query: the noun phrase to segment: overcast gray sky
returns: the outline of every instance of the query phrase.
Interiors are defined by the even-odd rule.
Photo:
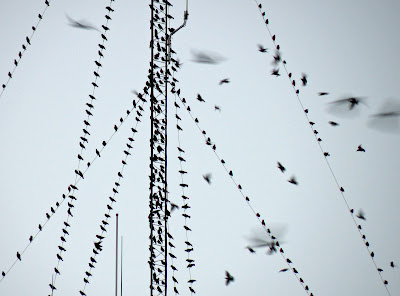
[[[280,78],[272,76],[273,44],[255,1],[245,0],[189,1],[188,25],[173,38],[173,47],[183,65],[176,75],[182,95],[188,101],[194,115],[216,144],[218,154],[223,158],[255,208],[272,228],[286,227],[287,232],[282,240],[285,251],[314,295],[386,295],[385,290],[350,216],[282,66]],[[367,127],[370,115],[378,112],[387,98],[399,101],[399,3],[395,1],[283,1],[262,2],[270,23],[269,27],[300,89],[300,98],[322,139],[323,150],[330,152],[329,160],[351,208],[364,210],[368,221],[360,221],[391,294],[400,294],[400,270],[389,266],[391,260],[400,265],[399,239],[400,209],[398,180],[400,129],[388,133]],[[74,180],[86,102],[91,91],[100,33],[70,28],[66,15],[78,20],[82,19],[100,28],[105,21],[107,1],[51,1],[28,48],[0,100],[0,152],[0,270],[8,270],[29,239],[46,220],[46,215]],[[216,157],[209,148],[188,113],[181,108],[179,115],[182,119],[180,139],[186,158],[185,168],[191,207],[190,236],[196,265],[192,270],[196,293],[202,295],[306,295],[293,273],[278,273],[286,264],[279,255],[268,256],[263,248],[251,255],[245,248],[249,243],[246,239],[259,224]],[[149,1],[118,1],[114,2],[100,75],[86,158],[93,159],[96,148],[113,134],[113,127],[132,105],[132,89],[141,90],[145,84],[150,58]],[[138,126],[132,154],[125,169],[103,251],[98,257],[91,281],[85,290],[87,295],[112,295],[114,288],[114,242],[115,212],[120,214],[120,232],[124,237],[124,295],[149,295],[148,243],[149,147],[150,124],[148,104],[143,119]],[[95,238],[124,155],[125,144],[135,120],[129,116],[80,183],[68,237],[54,295],[78,295],[83,286],[83,280]],[[47,295],[67,210],[65,202],[0,284],[0,295]],[[0,1],[0,84],[5,83],[22,44],[45,7],[43,0]],[[170,201],[182,206],[173,100],[170,96],[168,143]],[[180,211],[174,213],[169,225],[176,246],[178,290],[188,296],[184,223]],[[348,96],[364,97],[367,105],[360,105],[353,116],[329,112],[327,103]],[[193,50],[212,52],[224,57],[224,61],[215,66],[191,62]],[[174,0],[172,27],[178,27],[182,21],[185,3]],[[226,269],[236,278],[227,288],[224,278]],[[303,72],[308,74],[308,85],[301,88],[300,77]],[[211,187],[201,177],[210,171],[213,177]],[[283,174],[275,167],[279,160],[288,170]],[[269,53],[259,53],[257,43],[269,48]],[[299,185],[295,186],[286,181],[296,175]],[[229,78],[231,83],[219,86],[219,80]],[[199,92],[206,103],[194,100]],[[366,153],[355,152],[361,143]],[[318,97],[320,91],[330,92],[328,96]],[[328,121],[338,122],[340,126],[332,127]],[[215,112],[214,105],[221,106],[221,112]]]

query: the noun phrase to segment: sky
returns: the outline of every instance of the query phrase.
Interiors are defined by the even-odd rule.
[[[273,231],[282,229],[280,243],[301,277],[314,295],[388,295],[355,226],[288,78],[280,64],[280,77],[271,76],[274,46],[255,1],[189,1],[189,18],[186,26],[173,37],[172,46],[182,66],[176,74],[181,92],[191,108],[191,112],[216,145],[218,155],[224,160],[253,206]],[[0,99],[0,235],[0,270],[8,270],[36,232],[39,224],[47,224],[0,283],[0,295],[48,295],[64,221],[67,217],[67,206],[64,202],[47,223],[46,215],[74,181],[86,103],[91,92],[100,35],[98,31],[80,30],[69,26],[67,16],[90,23],[99,28],[105,23],[107,1],[51,1],[44,15],[45,1],[14,0],[0,2],[0,82],[5,84],[23,43],[37,23],[39,12],[44,17]],[[399,210],[400,206],[398,180],[400,130],[393,124],[391,133],[371,125],[371,115],[378,113],[388,99],[400,103],[398,78],[400,37],[397,32],[400,22],[397,16],[400,4],[396,1],[284,1],[261,2],[286,65],[300,91],[299,97],[321,139],[322,150],[330,153],[328,161],[351,209],[364,211],[367,221],[357,220],[367,238],[391,295],[400,294]],[[93,246],[123,159],[131,126],[138,130],[119,190],[105,240],[91,279],[85,290],[86,295],[114,295],[115,213],[119,213],[119,234],[123,236],[123,295],[145,295],[150,293],[148,222],[150,112],[147,103],[142,120],[137,126],[133,115],[127,118],[79,183],[69,234],[54,295],[79,295]],[[196,295],[306,295],[292,272],[278,273],[288,266],[279,254],[268,255],[263,247],[250,254],[246,247],[253,232],[260,232],[260,224],[216,156],[208,146],[188,112],[180,107],[180,143],[185,152],[185,180],[190,207],[189,236],[196,265],[191,270]],[[116,1],[112,3],[113,9],[101,68],[85,161],[95,158],[95,150],[115,132],[113,128],[132,106],[133,90],[141,91],[145,84],[150,58],[149,1]],[[170,201],[182,207],[174,101],[176,97],[169,95],[168,157],[168,184]],[[168,227],[174,239],[179,295],[188,295],[184,222],[181,209],[172,214]],[[350,96],[363,98],[362,103],[351,113],[329,103]],[[211,65],[192,62],[195,50],[224,57],[219,64]],[[182,22],[186,2],[174,1],[170,13],[174,18],[171,26],[178,27]],[[235,281],[225,287],[225,270],[234,275]],[[307,73],[308,85],[302,88],[300,80],[302,73]],[[205,182],[202,174],[212,173],[211,186]],[[268,48],[268,53],[258,52],[258,43]],[[287,168],[284,174],[277,167],[278,160]],[[294,175],[298,182],[297,186],[286,181]],[[230,83],[218,85],[223,78],[229,78]],[[360,143],[366,153],[355,151]],[[197,94],[201,94],[205,102],[196,101]],[[329,92],[328,96],[317,96],[320,91]],[[336,121],[340,126],[330,126],[329,121]],[[215,111],[214,105],[220,106],[221,112]],[[389,267],[391,261],[399,266]]]

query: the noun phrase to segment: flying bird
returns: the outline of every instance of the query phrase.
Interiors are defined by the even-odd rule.
[[[208,174],[203,175],[204,180],[209,184],[211,184],[211,175],[212,177],[211,173],[206,173]]]
[[[260,44],[256,45],[258,46],[258,51],[260,51],[262,53],[268,52],[268,49],[263,47],[264,46]]]
[[[365,150],[360,144],[357,149],[357,151],[361,152],[365,152]]]
[[[318,95],[321,96],[325,96],[330,94],[327,92],[319,92]]]
[[[292,176],[288,181],[290,183],[296,185],[298,185],[298,183],[295,177],[296,176]]]
[[[284,268],[279,271],[280,272],[285,272],[289,270],[288,268]]]
[[[230,83],[230,82],[229,78],[225,78],[225,79],[220,80],[219,85],[226,84]]]
[[[201,102],[205,102],[205,101],[201,96],[200,94],[197,94],[197,98],[196,99]]]
[[[304,73],[302,73],[301,81],[302,81],[303,86],[306,86],[307,84],[307,75]]]
[[[329,124],[333,126],[338,126],[339,124],[338,123],[333,121],[329,121]]]
[[[336,100],[329,103],[330,104],[329,111],[330,111],[338,115],[345,116],[349,116],[353,115],[358,114],[359,110],[360,103],[361,104],[363,104],[367,106],[365,102],[365,99],[358,97],[347,97],[347,98]]]
[[[77,21],[73,19],[67,15],[66,16],[69,22],[69,25],[75,28],[83,29],[88,30],[95,30],[99,32],[101,32],[96,27],[88,23],[83,20],[79,21]]]
[[[221,107],[216,105],[214,107],[215,111],[217,111],[221,112]]]
[[[357,214],[356,217],[362,220],[366,220],[365,215],[365,213],[361,210],[363,209],[360,209]]]
[[[280,162],[277,162],[278,166],[277,167],[282,171],[280,172],[284,173],[286,169]]]
[[[367,126],[384,132],[393,132],[397,133],[400,129],[399,118],[400,120],[400,102],[392,99],[387,99],[381,107],[379,112],[374,114],[370,116],[370,118],[367,123]]]
[[[208,64],[217,64],[224,60],[225,59],[216,54],[203,52],[198,52],[192,51],[192,55],[193,57],[192,61],[197,63]]]
[[[226,279],[225,284],[227,286],[232,282],[234,281],[234,277],[227,271],[225,271],[225,281]]]

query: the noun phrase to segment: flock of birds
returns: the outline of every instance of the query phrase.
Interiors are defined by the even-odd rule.
[[[358,97],[348,97],[330,102],[329,105],[334,109],[340,109],[347,113],[357,109],[361,104],[366,106],[365,99]],[[267,254],[271,255],[277,252],[277,242],[275,236],[270,240],[266,239],[265,236],[252,237],[253,244],[246,247],[250,253],[255,254],[255,248],[267,248]],[[397,121],[400,116],[400,109],[399,105],[391,102],[386,102],[380,112],[372,115],[372,119],[395,119],[397,125]],[[197,63],[210,64],[217,64],[225,60],[221,55],[198,51],[194,51],[192,61]],[[94,256],[90,258],[89,266],[90,270],[85,272],[86,277],[84,279],[85,284],[89,283],[89,279],[92,275],[90,272],[96,262],[95,255],[102,251],[102,240],[105,237],[99,234],[93,248]],[[70,26],[79,29],[100,31],[97,27],[84,20],[77,21],[66,14],[66,17]],[[278,45],[273,56],[271,75],[278,77],[281,76],[279,67],[280,63],[286,64],[280,54]],[[61,254],[67,250],[63,247],[70,225],[68,221],[64,221],[63,235],[60,238],[62,242],[58,247],[60,251],[56,256],[59,261],[63,261]],[[84,151],[87,138],[90,134],[87,129],[90,123],[85,120],[84,134],[81,138],[80,146]],[[231,272],[225,271],[225,285],[230,285],[235,279]],[[89,108],[86,112],[88,116],[92,116],[93,102],[96,98],[90,94],[91,102],[86,104]],[[100,226],[102,232],[106,232],[107,220],[111,216],[106,212],[105,217]],[[362,209],[359,209],[355,216],[360,220],[367,221],[366,216]],[[303,87],[307,86],[308,82],[308,74],[302,73],[300,80]],[[68,188],[70,201],[75,199],[72,192],[79,189],[72,184]],[[207,173],[202,176],[205,182],[210,185],[212,184],[212,173]],[[259,53],[269,53],[269,49],[259,44],[257,45]],[[293,174],[287,181],[294,185],[298,185],[297,179]],[[229,84],[231,78],[223,78],[217,83],[220,85]],[[278,161],[277,168],[284,174],[286,170],[284,165]],[[71,210],[74,207],[72,203],[68,202],[68,216],[73,216]],[[102,51],[105,49],[104,45],[99,44],[99,58],[103,57]],[[76,169],[75,174],[83,179],[85,174],[80,170]],[[366,152],[360,143],[356,150],[358,152]],[[206,102],[199,93],[196,99],[202,103]],[[50,219],[51,215],[55,213],[55,209],[52,206],[51,211],[52,214],[46,213],[46,217]],[[171,202],[171,213],[179,207]],[[322,91],[317,94],[320,96],[329,96],[328,92]],[[329,121],[330,125],[335,127],[340,125],[335,121]],[[17,260],[22,261],[21,252],[16,253]],[[392,261],[388,264],[392,269],[398,266]],[[56,275],[60,274],[58,263],[54,270]],[[116,182],[116,186],[113,190],[114,194],[118,193],[117,189],[120,183]],[[214,105],[215,111],[221,112],[221,106]],[[100,60],[94,62],[99,69],[102,66]],[[106,25],[102,25],[102,28],[106,33],[109,29]],[[54,283],[49,284],[51,290],[56,290]],[[106,9],[110,12],[114,11],[109,5]],[[295,80],[291,80],[293,87],[297,86]],[[94,71],[95,78],[99,77],[98,71]],[[96,149],[96,155],[100,158],[100,151]],[[290,269],[284,268],[278,272],[285,272]],[[79,153],[78,159],[83,162],[83,158]],[[26,36],[26,41],[30,46],[30,39]],[[107,206],[108,211],[112,210],[111,204]],[[42,231],[42,225],[38,224],[39,231]],[[17,67],[19,62],[15,59],[14,63]],[[8,75],[11,79],[13,74],[9,71]],[[2,271],[2,276],[6,277],[6,272]],[[119,172],[117,177],[122,178],[121,172]],[[30,236],[29,240],[31,243],[34,237]],[[108,39],[102,34],[103,41]],[[378,268],[379,273],[383,271],[383,268]],[[118,127],[115,125],[113,130],[117,131]],[[107,142],[103,141],[102,145],[105,147]],[[82,289],[80,295],[86,295]],[[292,73],[288,73],[289,78],[292,78]],[[93,87],[97,87],[96,82],[93,82]],[[111,202],[115,202],[114,198],[110,197]],[[106,15],[107,20],[111,19],[109,15]],[[271,37],[275,42],[275,34]],[[309,121],[310,125],[313,126],[314,122]],[[132,148],[128,142],[128,149]],[[323,154],[329,156],[328,151]],[[56,203],[56,210],[60,204]],[[18,58],[22,57],[21,51]],[[26,45],[22,48],[26,51]],[[3,84],[3,90],[7,85]],[[351,209],[351,215],[355,211]],[[177,66],[179,69],[179,62],[177,62]],[[297,88],[296,92],[298,95],[299,91]],[[319,133],[314,129],[315,134]],[[137,132],[133,128],[132,132]],[[291,259],[287,259],[289,264]],[[193,265],[193,261],[188,263]],[[196,280],[191,280],[192,284]],[[138,116],[142,114],[139,111]],[[129,155],[129,149],[126,154]],[[124,165],[127,163],[123,160]],[[121,117],[121,124],[123,120]],[[86,165],[89,167],[90,163]]]

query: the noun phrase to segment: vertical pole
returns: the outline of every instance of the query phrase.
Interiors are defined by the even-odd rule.
[[[122,296],[123,292],[122,294],[123,280],[122,282],[123,276],[123,238],[121,235],[121,262],[120,279],[120,296]]]
[[[119,295],[118,294],[118,289],[117,291],[118,283],[118,212],[116,215],[116,261],[115,278],[115,296]]]

